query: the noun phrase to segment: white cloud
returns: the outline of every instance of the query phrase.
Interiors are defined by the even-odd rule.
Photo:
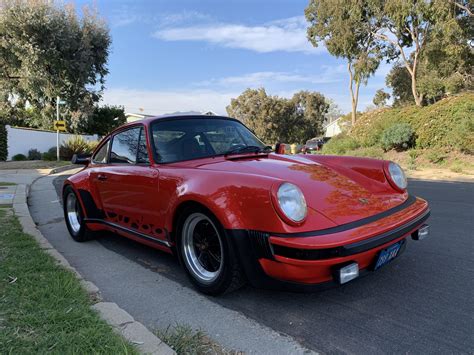
[[[177,90],[164,91],[156,90],[144,90],[120,88],[109,89],[104,92],[103,104],[116,105],[120,105],[124,106],[127,112],[142,112],[146,114],[154,114],[159,115],[172,112],[181,111],[202,111],[211,110],[219,114],[226,114],[225,108],[230,102],[231,98],[236,97],[241,93],[237,92],[224,92],[209,90],[185,90],[181,91]]]
[[[161,15],[158,20],[158,25],[162,27],[170,26],[180,24],[185,22],[189,23],[189,22],[193,23],[198,22],[208,22],[212,20],[212,16],[195,11],[188,11],[186,10],[179,13]]]
[[[261,53],[265,53],[277,51],[313,53],[319,53],[325,51],[325,47],[314,48],[308,41],[306,35],[306,25],[304,17],[300,16],[274,21],[264,24],[255,26],[236,24],[212,23],[197,25],[169,27],[163,28],[157,31],[153,35],[155,38],[167,41],[202,41],[225,47],[251,50]]]
[[[340,82],[344,80],[343,76],[340,74],[345,72],[345,66],[343,65],[327,66],[325,65],[320,67],[320,73],[313,75],[309,75],[293,72],[278,72],[268,71],[248,73],[238,76],[231,76],[220,78],[216,78],[195,83],[196,86],[235,86],[243,88],[252,87],[270,86],[274,84],[324,84]]]
[[[112,28],[125,27],[136,23],[145,24],[148,26],[157,26],[161,27],[174,26],[184,23],[197,23],[208,22],[212,20],[212,16],[195,11],[189,11],[185,10],[181,12],[169,14],[165,13],[157,14],[146,12],[140,9],[135,5],[123,5],[114,9],[109,17],[110,24]]]

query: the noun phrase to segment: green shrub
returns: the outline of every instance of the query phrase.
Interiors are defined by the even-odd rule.
[[[89,148],[90,153],[92,153],[97,147],[100,142],[98,141],[90,141],[88,142]]]
[[[363,146],[372,146],[380,144],[381,136],[385,129],[397,123],[409,123],[416,133],[416,148],[429,148],[456,149],[474,155],[474,93],[468,92],[442,99],[435,104],[423,107],[411,106],[396,108],[385,108],[371,111],[360,115],[355,125],[351,130],[351,136]]]
[[[360,147],[359,143],[353,138],[343,133],[333,137],[325,144],[323,146],[322,153],[327,154],[343,155],[349,151],[354,150]]]
[[[0,161],[4,161],[7,159],[8,155],[8,147],[7,140],[8,136],[7,132],[6,127],[4,124],[0,124]]]
[[[420,151],[416,150],[417,149],[413,149],[407,152],[409,157],[408,161],[407,166],[409,170],[416,170],[417,168],[416,160],[420,155]]]
[[[458,124],[454,126],[452,130],[447,133],[447,139],[449,139],[450,145],[456,149],[464,153],[470,154],[474,154],[474,109],[471,116],[467,115],[461,118]]]
[[[30,149],[28,152],[28,160],[41,160],[42,156],[40,152],[36,149]]]
[[[57,158],[57,148],[55,147],[51,147],[48,151],[43,153],[42,155],[42,159],[46,161],[55,161]]]
[[[382,148],[386,151],[393,149],[398,151],[402,151],[407,149],[413,145],[414,141],[414,130],[409,124],[405,123],[397,123],[385,129],[382,134],[380,139]]]
[[[17,154],[12,157],[13,162],[14,161],[26,161],[27,159],[27,157],[23,154]]]
[[[68,140],[63,143],[60,148],[60,155],[61,159],[66,160],[70,160],[74,154],[91,154],[98,143],[96,142],[89,142],[85,140],[82,136],[74,136]]]

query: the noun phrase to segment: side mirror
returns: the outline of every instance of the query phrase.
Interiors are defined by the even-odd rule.
[[[89,154],[74,154],[71,160],[71,163],[74,164],[81,165],[85,165],[87,166],[90,162],[91,155]]]
[[[286,148],[285,144],[283,143],[276,143],[275,148],[275,153],[278,154],[285,154]]]

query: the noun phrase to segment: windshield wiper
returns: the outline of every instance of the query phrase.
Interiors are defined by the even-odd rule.
[[[224,153],[224,155],[238,154],[245,153],[268,153],[272,151],[272,147],[268,146],[262,147],[250,145],[248,146],[242,146],[231,149]]]

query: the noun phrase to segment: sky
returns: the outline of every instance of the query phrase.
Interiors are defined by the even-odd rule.
[[[179,111],[204,111],[211,110],[219,114],[226,114],[225,107],[245,89],[265,87],[267,94],[288,97],[301,90],[317,91],[336,102],[343,113],[350,111],[349,81],[345,61],[331,56],[323,45],[314,48],[306,38],[306,22],[303,14],[308,0],[213,0],[77,0],[76,6],[88,5],[97,8],[99,13],[108,23],[112,39],[111,51],[108,66],[110,72],[106,79],[106,87],[102,104],[124,105],[126,112],[140,112],[157,115]],[[359,111],[371,105],[375,91],[384,87],[385,76],[390,67],[384,63],[366,85],[361,87]]]

